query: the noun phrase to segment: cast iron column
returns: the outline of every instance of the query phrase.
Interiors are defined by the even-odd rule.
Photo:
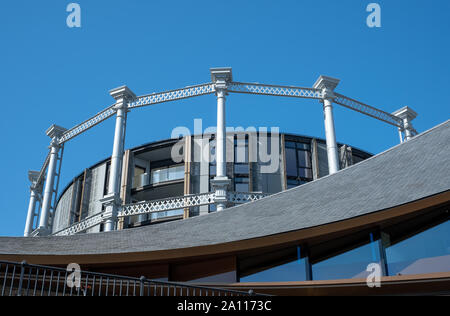
[[[403,123],[403,130],[405,135],[404,140],[404,141],[408,141],[409,140],[414,136],[413,133],[414,129],[411,123],[411,121],[417,117],[417,113],[409,107],[406,106],[402,108],[391,114],[402,119]]]
[[[56,170],[58,158],[59,151],[61,147],[58,140],[66,130],[66,129],[56,125],[52,125],[46,132],[47,135],[52,138],[50,145],[50,155],[49,162],[45,184],[42,206],[40,217],[39,226],[40,234],[43,235],[49,234],[49,217],[53,195],[54,194],[58,194],[54,190],[54,182],[56,174]]]
[[[115,107],[116,111],[116,119],[114,141],[112,154],[108,189],[108,195],[101,201],[105,203],[106,209],[104,215],[105,220],[104,223],[104,231],[110,231],[114,230],[118,207],[120,207],[120,188],[121,174],[122,160],[124,152],[124,138],[125,134],[128,103],[136,98],[135,94],[126,86],[121,87],[117,88],[110,91],[111,96],[116,99],[116,103]]]
[[[232,72],[231,68],[214,68],[210,70],[212,81],[215,85],[215,89],[217,98],[217,120],[216,143],[216,175],[212,182],[212,184],[215,189],[215,202],[217,211],[220,211],[226,208],[227,198],[227,188],[230,182],[226,174],[226,126],[225,103],[227,92],[227,86],[232,80]]]
[[[340,81],[340,80],[333,78],[325,76],[320,76],[314,85],[314,88],[322,90],[323,97],[322,98],[324,117],[325,130],[327,150],[329,174],[335,173],[340,169],[339,164],[339,158],[337,145],[336,140],[334,123],[333,112],[333,108],[334,90]]]
[[[40,184],[37,184],[37,180],[39,175],[39,171],[29,171],[28,174],[29,179],[31,183],[30,192],[30,197],[28,210],[25,228],[24,231],[24,237],[29,237],[31,234],[33,230],[33,223],[34,223],[36,203],[39,197],[40,188],[41,188]]]

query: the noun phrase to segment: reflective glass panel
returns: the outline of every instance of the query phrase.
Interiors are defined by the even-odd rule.
[[[312,265],[312,276],[313,280],[351,279],[352,278],[366,278],[370,274],[366,270],[370,263],[379,263],[378,242],[372,242],[327,259],[323,260]]]
[[[303,178],[307,178],[311,179],[312,177],[312,170],[307,168],[299,168],[299,176]]]
[[[299,150],[297,151],[298,155],[298,165],[301,167],[311,168],[311,157],[310,152],[302,150]]]
[[[386,257],[388,265],[388,269],[389,275],[418,274],[440,272],[446,272],[450,271],[450,219],[443,223],[416,234],[408,238],[394,244],[386,248]]]
[[[237,174],[249,174],[249,165],[247,164],[235,164],[234,167],[234,173]]]
[[[286,148],[286,170],[287,176],[292,176],[296,177],[297,175],[297,168],[296,153],[296,149]]]
[[[240,282],[271,282],[294,281],[302,281],[306,280],[306,269],[305,260],[301,255],[300,247],[293,247],[288,249],[256,256],[239,261],[240,271]]]

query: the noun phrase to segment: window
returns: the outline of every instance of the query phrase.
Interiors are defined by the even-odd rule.
[[[300,185],[303,184],[307,183],[306,181],[295,179],[287,179],[287,188],[289,189]]]
[[[165,211],[159,212],[155,212],[150,214],[151,216],[151,220],[155,220],[167,217],[183,215],[184,211],[183,209],[179,209],[175,210]]]
[[[415,229],[410,229],[400,226],[397,228],[387,230],[390,237],[389,245],[386,248],[386,256],[388,268],[388,274],[393,276],[395,275],[416,274],[440,272],[450,272],[450,223],[448,210],[443,216],[445,220],[434,226],[430,224],[426,225],[417,225]],[[424,231],[423,226],[429,228]]]
[[[151,178],[152,184],[156,184],[158,183],[177,180],[184,179],[184,165],[179,165],[175,166],[161,168],[151,170]]]
[[[239,260],[239,272],[240,282],[271,282],[294,281],[306,281],[306,265],[304,256],[302,256],[300,246],[298,246],[259,255],[257,255],[245,258]]]
[[[249,178],[247,177],[238,177],[234,178],[235,187],[235,191],[238,192],[249,192]]]
[[[209,174],[211,179],[215,177],[217,172],[215,154],[215,140],[211,140],[209,143]]]
[[[312,172],[312,162],[310,149],[310,145],[305,143],[293,142],[288,141],[285,142],[286,168],[286,174],[288,182],[288,189],[312,180],[313,177]]]
[[[379,256],[378,243],[375,241],[346,251],[342,253],[316,263],[312,265],[312,276],[313,280],[347,279],[356,278],[366,278],[368,275],[367,268],[370,263],[380,263]]]
[[[295,149],[287,148],[286,149],[286,173],[288,177],[297,177],[297,164],[296,151]]]
[[[246,135],[245,139],[241,137],[239,137],[241,138],[235,137],[234,144],[234,174],[247,175],[249,174],[249,159],[248,142],[248,138]]]
[[[214,177],[216,174],[216,167],[215,162],[214,164],[210,164],[210,170],[209,172],[210,176]]]
[[[109,182],[110,178],[110,174],[111,162],[107,162],[106,164],[105,177],[104,194],[105,195],[109,194],[108,193]]]
[[[148,184],[149,183],[145,183],[145,179],[143,175],[145,175],[146,168],[138,166],[135,166],[134,170],[133,187],[133,188],[140,187],[141,187]]]

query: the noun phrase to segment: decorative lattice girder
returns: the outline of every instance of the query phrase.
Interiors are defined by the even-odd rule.
[[[124,205],[118,215],[118,217],[123,217],[141,214],[145,214],[150,213],[157,212],[175,210],[190,207],[206,205],[214,203],[214,193],[201,193],[203,194],[186,195],[186,196],[171,198],[157,200],[151,201],[147,201],[131,204]]]
[[[255,201],[268,196],[271,194],[257,193],[237,192],[228,192],[228,202],[236,204],[240,204]]]
[[[214,204],[215,192],[209,192],[207,193],[196,194],[151,201],[147,201],[123,205],[118,212],[118,217],[123,217],[144,214],[181,209],[189,207],[201,206],[205,205]],[[64,236],[76,234],[98,225],[104,221],[103,213],[98,213],[88,217],[81,221],[53,234],[55,236]],[[228,202],[235,204],[240,204],[258,200],[269,195],[270,194],[257,193],[235,192],[228,192]]]
[[[299,87],[288,86],[270,85],[255,83],[250,83],[232,82],[227,88],[227,92],[252,94],[265,95],[278,96],[293,97],[302,98],[319,99],[322,97],[322,93],[319,89]]]
[[[62,144],[82,133],[98,124],[114,115],[117,112],[114,108],[115,104],[105,109],[98,113],[96,115],[85,121],[66,131],[59,139],[59,144]]]
[[[391,114],[378,109],[371,106],[337,93],[335,93],[335,97],[334,102],[338,104],[361,113],[385,122],[394,126],[402,128],[403,127],[403,123],[401,119]]]
[[[95,226],[100,224],[103,220],[103,213],[98,213],[96,214],[88,217],[83,220],[68,227],[60,231],[53,234],[53,235],[58,236],[64,236],[76,234],[84,231]]]
[[[39,174],[36,181],[35,187],[39,187],[43,182],[45,177],[45,173],[49,163],[50,157],[50,151],[47,155],[45,160],[39,172]]]
[[[150,94],[138,97],[135,101],[133,101],[128,104],[128,108],[134,108],[176,100],[189,98],[197,96],[205,95],[214,93],[215,89],[214,84],[210,83],[205,83],[207,84],[202,84],[174,90],[163,92]]]

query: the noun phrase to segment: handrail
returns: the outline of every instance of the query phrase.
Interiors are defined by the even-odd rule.
[[[87,294],[100,296],[117,295],[116,290],[119,290],[119,296],[122,296],[123,289],[126,288],[126,295],[130,294],[129,290],[131,285],[133,291],[133,295],[144,296],[156,295],[161,296],[174,296],[183,295],[194,296],[198,295],[207,296],[254,296],[270,296],[255,293],[251,290],[247,292],[235,290],[190,284],[183,282],[164,281],[148,279],[142,276],[140,278],[87,271],[79,271],[80,286],[76,290],[75,294],[72,286],[69,293],[67,289],[68,285],[68,278],[73,270],[56,267],[42,265],[30,264],[24,261],[20,263],[7,261],[0,261],[0,296],[45,295],[51,296],[80,295],[86,296]]]

